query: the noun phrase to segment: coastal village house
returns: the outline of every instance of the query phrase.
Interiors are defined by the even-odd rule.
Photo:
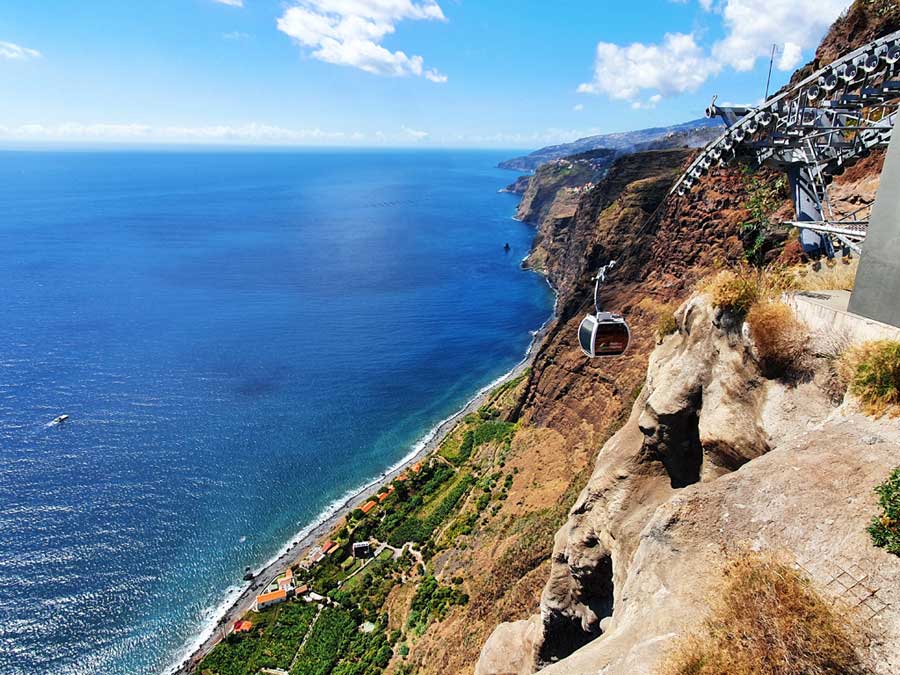
[[[294,597],[296,591],[294,583],[293,572],[291,568],[287,568],[284,573],[274,581],[266,592],[257,596],[254,610],[260,611],[272,606],[286,601],[290,598]]]
[[[287,599],[287,595],[286,591],[280,589],[275,591],[265,593],[257,596],[254,609],[257,611],[261,611],[269,607],[285,602]]]

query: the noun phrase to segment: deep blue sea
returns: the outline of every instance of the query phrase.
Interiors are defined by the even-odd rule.
[[[517,199],[496,191],[516,176],[492,167],[510,153],[470,152],[0,152],[0,674],[126,674],[162,673],[205,624],[248,565],[260,566],[334,501],[404,457],[427,431],[521,359],[532,335],[552,311],[552,294],[542,279],[519,268],[534,233],[511,218]],[[61,413],[72,416],[64,425],[48,426]]]

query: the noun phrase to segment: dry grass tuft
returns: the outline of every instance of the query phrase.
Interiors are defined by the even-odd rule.
[[[837,614],[836,609],[817,594],[810,584],[793,569],[771,557],[748,553],[735,558],[725,568],[722,590],[711,602],[712,613],[700,632],[681,641],[660,670],[661,675],[860,675],[870,672],[863,666],[856,649],[858,635],[850,623]]]
[[[658,341],[662,341],[666,337],[678,331],[678,324],[674,310],[670,307],[666,307],[660,314],[657,320],[656,327]]]
[[[853,290],[858,267],[858,258],[848,261],[842,260],[833,265],[819,266],[818,270],[812,265],[806,265],[794,270],[797,290],[813,291],[836,290]]]
[[[796,285],[793,275],[780,268],[758,269],[746,266],[720,271],[715,275],[700,282],[698,286],[700,291],[710,295],[715,306],[741,315],[746,315],[756,303],[776,298],[786,291],[794,289]]]
[[[779,375],[798,370],[801,364],[809,338],[808,330],[796,317],[791,308],[779,301],[765,301],[753,305],[748,314],[746,319],[763,368],[772,374]]]
[[[760,299],[759,288],[753,277],[728,270],[723,270],[702,285],[702,290],[710,296],[713,302],[714,306],[741,314],[745,314]]]
[[[838,375],[847,385],[850,392],[861,402],[864,413],[876,417],[887,415],[893,417],[900,416],[900,341],[881,340],[866,343],[849,349],[839,359],[837,366]]]

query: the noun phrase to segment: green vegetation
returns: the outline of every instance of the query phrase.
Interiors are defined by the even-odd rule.
[[[762,178],[749,168],[744,171],[744,186],[748,196],[746,205],[749,212],[749,218],[741,224],[740,228],[744,245],[746,261],[758,267],[764,264],[766,251],[765,247],[770,227],[770,218],[787,197],[787,181],[783,176],[773,179],[765,177]]]
[[[476,447],[486,443],[497,441],[504,442],[510,439],[515,431],[516,425],[511,423],[499,421],[487,421],[478,425],[474,432],[474,442]]]
[[[852,394],[858,398],[867,414],[878,417],[886,414],[890,416],[900,416],[900,341],[881,340],[863,344],[849,350],[842,356],[840,368]]]
[[[342,651],[340,663],[331,671],[331,675],[380,675],[389,663],[393,655],[393,643],[386,633],[384,624],[376,624],[374,629],[370,632],[358,632],[349,642]]]
[[[452,606],[467,604],[469,599],[466,594],[454,587],[440,585],[434,577],[429,575],[420,584],[412,601],[410,614],[407,626],[415,636],[424,632],[432,620],[442,620]]]
[[[291,675],[328,675],[332,673],[345,647],[353,637],[357,630],[357,624],[349,612],[326,607],[322,612],[311,635],[299,653],[291,670]]]
[[[891,474],[887,481],[876,488],[882,513],[873,519],[868,529],[874,545],[883,548],[890,553],[900,556],[900,468],[896,468]]]
[[[242,634],[231,634],[214,649],[200,664],[199,671],[202,675],[255,675],[262,667],[288,669],[316,614],[316,607],[299,603],[289,603],[272,608],[251,616],[254,626],[250,632]]]
[[[475,433],[469,429],[465,434],[462,442],[456,455],[451,460],[455,465],[459,466],[465,463],[469,458],[475,447]]]

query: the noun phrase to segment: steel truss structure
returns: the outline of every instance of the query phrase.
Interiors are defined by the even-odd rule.
[[[707,110],[707,117],[722,117],[728,129],[705,148],[673,186],[671,193],[685,195],[712,166],[726,164],[738,158],[753,159],[760,163],[784,170],[788,176],[795,209],[795,219],[790,224],[801,228],[801,242],[812,247],[821,246],[831,255],[834,244],[859,252],[866,236],[871,205],[845,214],[829,200],[828,187],[832,179],[876,148],[886,147],[890,141],[900,102],[900,31],[881,38],[850,53],[754,108],[716,106],[715,98]]]

